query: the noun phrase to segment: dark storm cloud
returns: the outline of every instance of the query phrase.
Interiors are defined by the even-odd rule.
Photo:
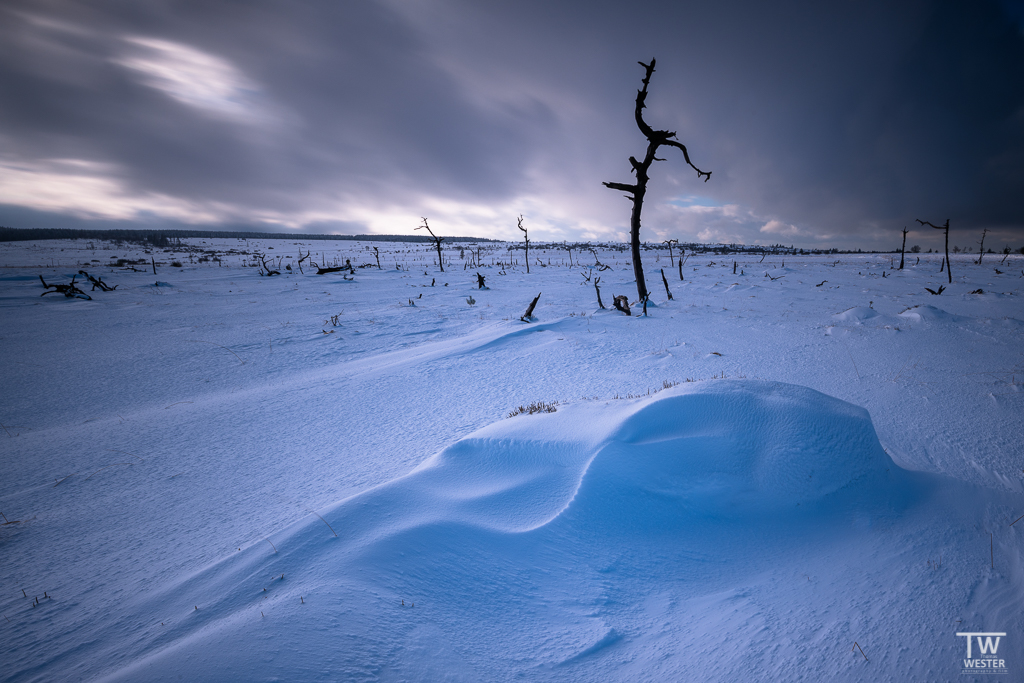
[[[262,5],[258,3],[198,3],[194,5],[126,2],[104,4],[104,11],[82,9],[75,3],[23,4],[21,16],[8,14],[2,41],[3,132],[22,156],[82,156],[116,164],[129,171],[125,179],[139,189],[225,201],[273,201],[287,207],[290,192],[326,181],[354,183],[356,188],[403,183],[412,177],[426,192],[465,192],[483,196],[505,190],[505,168],[516,166],[526,147],[518,121],[476,115],[464,102],[453,80],[431,65],[415,35],[386,9],[372,3],[326,3]],[[154,37],[223,57],[261,86],[260,98],[274,102],[282,121],[251,125],[175,102],[162,91],[144,85],[122,62],[139,48],[124,40],[135,36]]]
[[[715,172],[706,185],[675,154],[654,169],[644,226],[658,234],[724,239],[872,245],[918,216],[962,228],[988,226],[1019,237],[1024,216],[1024,41],[1017,6],[988,2],[825,3],[397,2],[209,2],[7,3],[0,14],[0,204],[24,195],[27,210],[88,216],[123,200],[124,209],[104,220],[161,215],[163,220],[278,224],[311,229],[399,231],[385,218],[444,213],[475,234],[514,236],[514,224],[496,213],[519,208],[551,235],[622,235],[629,204],[599,182],[629,179],[628,155],[642,153],[644,142],[632,120],[633,99],[642,71],[635,61],[658,57],[646,118],[655,126],[677,130],[697,165]],[[70,175],[108,181],[107,186],[76,180],[69,199],[37,186]],[[16,214],[0,211],[0,223],[12,224]]]

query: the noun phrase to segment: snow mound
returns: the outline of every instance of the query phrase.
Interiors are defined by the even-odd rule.
[[[519,533],[538,529],[568,512],[567,524],[661,527],[676,525],[684,518],[741,515],[786,510],[822,500],[843,489],[884,490],[883,483],[896,468],[879,444],[867,411],[807,388],[778,383],[740,380],[725,380],[683,384],[639,403],[565,405],[556,413],[514,418],[490,426],[458,442],[427,461],[409,475],[339,505],[333,512],[346,518],[342,526],[359,529],[364,542],[377,542],[402,530],[434,524],[460,524],[502,532]],[[386,525],[377,512],[372,519],[352,519],[356,500],[361,508],[388,510]]]
[[[906,501],[900,472],[879,445],[867,411],[804,387],[761,381],[718,380],[684,384],[639,401],[584,402],[560,407],[557,413],[521,416],[497,422],[451,445],[405,476],[345,500],[302,523],[251,546],[137,604],[133,622],[153,624],[115,680],[159,679],[188,674],[194,680],[213,680],[258,666],[244,654],[253,630],[272,629],[282,648],[324,638],[323,626],[346,614],[373,613],[376,621],[359,637],[397,653],[420,637],[403,630],[409,618],[398,610],[429,600],[431,612],[452,631],[473,628],[461,621],[481,609],[480,597],[532,575],[533,587],[515,600],[557,593],[580,566],[598,567],[599,583],[622,580],[641,593],[654,589],[667,571],[707,571],[705,556],[749,555],[751,543],[767,548],[773,538],[823,524],[849,528],[848,512],[867,517]],[[528,666],[575,666],[622,646],[622,635],[605,622],[567,615],[557,628],[540,621],[524,629],[487,622],[492,632],[480,652],[542,629],[556,628]],[[628,569],[620,565],[622,548],[632,548],[649,566]],[[545,613],[543,597],[518,607],[524,614]],[[422,666],[396,655],[393,666]],[[726,552],[722,538],[742,539]],[[294,658],[282,657],[282,676]],[[356,651],[347,666],[361,662]],[[665,560],[652,553],[678,555]],[[525,665],[508,660],[511,670]]]
[[[841,321],[861,321],[877,317],[880,313],[869,307],[857,306],[833,315],[833,319]]]
[[[917,305],[898,314],[902,317],[917,322],[955,322],[960,320],[960,316],[956,316],[936,307],[929,305]]]
[[[573,505],[588,508],[589,516],[613,516],[621,522],[623,509],[630,510],[640,525],[664,525],[681,516],[732,515],[785,510],[822,500],[844,489],[876,490],[895,466],[880,446],[866,411],[807,388],[775,383],[740,381],[713,381],[685,387],[677,393],[643,405],[620,423],[590,464]]]

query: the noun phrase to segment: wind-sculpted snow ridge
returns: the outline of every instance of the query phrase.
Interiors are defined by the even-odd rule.
[[[882,451],[865,410],[803,387],[760,381],[720,380],[684,384],[640,401],[583,402],[559,408],[557,413],[518,417],[497,422],[448,447],[403,477],[347,499],[326,511],[220,562],[135,607],[139,632],[128,666],[113,678],[120,680],[235,680],[278,676],[300,680],[347,680],[352,678],[494,680],[522,674],[559,679],[587,676],[589,661],[629,648],[634,662],[661,657],[633,635],[643,610],[614,618],[617,600],[630,605],[675,579],[713,585],[716,575],[750,572],[750,553],[772,558],[795,532],[814,539],[824,518],[829,535],[849,528],[852,512],[862,524],[906,507],[913,500],[910,478]],[[630,667],[602,678],[631,678]]]
[[[879,495],[891,495],[899,472],[879,444],[866,411],[809,389],[777,383],[735,380],[687,383],[648,400],[624,405],[587,403],[565,406],[558,413],[502,421],[457,442],[406,476],[340,505],[333,513],[348,518],[352,504],[399,510],[386,525],[370,524],[366,529],[375,539],[399,529],[436,522],[459,523],[504,532],[527,532],[549,523],[571,508],[574,518],[602,525],[628,523],[656,527],[671,526],[689,517],[746,515],[750,513],[782,512],[821,501],[842,490],[863,493],[862,504]]]
[[[602,524],[623,524],[631,515],[636,526],[659,528],[691,524],[710,517],[748,522],[769,514],[788,514],[808,505],[821,512],[822,504],[841,493],[855,499],[861,508],[901,501],[900,472],[879,444],[866,411],[807,388],[768,382],[722,380],[685,385],[666,397],[642,405],[620,423],[593,460],[574,503]]]

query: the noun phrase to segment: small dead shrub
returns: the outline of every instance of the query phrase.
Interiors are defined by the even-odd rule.
[[[548,403],[544,402],[535,402],[525,406],[520,406],[516,408],[507,415],[508,418],[523,414],[548,413],[552,413],[557,411],[558,401]]]

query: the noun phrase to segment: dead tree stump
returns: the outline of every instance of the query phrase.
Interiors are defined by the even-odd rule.
[[[901,250],[901,260],[899,270],[904,270],[904,264],[905,246],[907,233],[908,231],[906,227],[902,231],[902,237],[903,235]]]
[[[623,295],[613,295],[613,305],[615,309],[624,313],[628,316],[631,316],[631,313],[627,296]]]
[[[529,322],[533,317],[533,312],[539,300],[541,293],[537,293],[539,294],[532,300],[523,316],[519,319],[524,322]]]

